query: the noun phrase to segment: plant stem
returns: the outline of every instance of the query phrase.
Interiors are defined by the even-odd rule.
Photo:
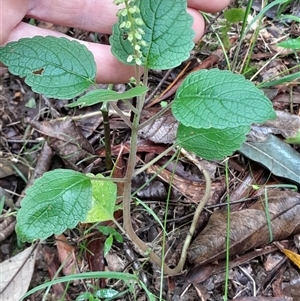
[[[160,154],[149,162],[142,167],[134,171],[133,177],[141,173],[145,170],[147,170],[147,169],[158,161],[165,156],[174,149],[174,145],[171,146],[165,150]]]
[[[105,140],[105,162],[106,168],[107,170],[111,170],[113,168],[113,164],[111,154],[111,144],[110,131],[109,116],[108,109],[108,105],[107,103],[103,103],[101,110],[103,118],[104,134]]]
[[[130,129],[132,128],[132,125],[129,119],[130,118],[126,118],[128,117],[123,114],[123,113],[115,103],[111,103],[111,105],[118,114]]]
[[[225,289],[223,299],[225,301],[229,300],[228,299],[228,294],[229,274],[229,266],[230,246],[230,204],[229,185],[229,171],[228,173],[229,168],[228,164],[228,160],[226,160],[225,165],[225,175],[226,183],[227,203],[227,218],[226,237],[226,263],[225,282]]]
[[[130,238],[144,253],[148,253],[151,261],[160,266],[165,274],[174,275],[181,273],[187,257],[187,250],[189,246],[200,214],[208,199],[209,199],[211,187],[211,181],[208,173],[200,164],[200,163],[193,160],[197,167],[203,172],[206,182],[206,186],[205,193],[196,210],[189,232],[185,241],[179,262],[175,268],[173,269],[169,267],[137,236],[132,226],[131,219],[131,181],[134,171],[136,161],[137,141],[140,117],[144,102],[145,96],[143,95],[142,97],[138,97],[137,102],[137,106],[138,114],[135,114],[132,125],[131,147],[127,167],[126,175],[127,181],[124,186],[123,217],[124,228],[127,234]],[[148,70],[145,70],[144,79],[144,84],[147,83]],[[188,156],[188,153],[184,153]]]
[[[143,129],[145,127],[149,124],[153,122],[158,118],[168,111],[168,109],[169,111],[172,105],[172,102],[167,105],[167,106],[163,108],[157,113],[139,126],[139,130]]]

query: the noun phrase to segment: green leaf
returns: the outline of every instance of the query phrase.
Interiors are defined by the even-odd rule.
[[[141,17],[145,25],[138,26],[146,33],[142,37],[148,46],[140,48],[143,54],[142,61],[143,65],[149,68],[156,69],[169,69],[177,66],[183,61],[189,58],[190,52],[194,45],[193,41],[194,31],[191,29],[193,20],[191,16],[186,11],[186,0],[153,0],[149,1],[137,1],[137,5],[139,5]],[[110,39],[112,47],[112,53],[122,62],[128,64],[127,61],[128,56],[134,54],[133,46],[125,36],[126,30],[119,28],[119,24],[113,25],[113,34]],[[125,18],[121,17],[120,24]]]
[[[115,183],[111,181],[103,180],[99,180],[104,178],[100,173],[96,176],[91,174],[87,174],[92,177],[98,178],[98,180],[91,180],[92,184],[92,207],[88,213],[85,222],[89,223],[96,222],[104,221],[113,219],[113,216],[117,194],[117,187]]]
[[[35,180],[32,186],[26,190],[26,195],[21,204],[21,208],[17,214],[17,220],[16,231],[21,241],[32,241],[36,239],[45,239],[54,234],[59,235],[68,228],[72,229],[81,221],[85,219],[88,211],[91,207],[92,191],[91,182],[88,177],[81,173],[70,170],[57,169],[46,173],[41,177]]]
[[[259,84],[258,85],[259,88],[266,88],[271,87],[277,85],[282,85],[289,82],[294,81],[300,78],[300,72],[295,72],[295,73],[282,77],[281,78],[270,81],[269,81]]]
[[[121,234],[118,231],[111,227],[107,226],[100,226],[99,225],[98,230],[105,235],[113,235],[115,239],[119,242],[123,242],[123,238]]]
[[[5,46],[0,48],[0,61],[8,66],[10,72],[21,77],[25,77],[25,82],[30,86],[34,92],[45,94],[48,97],[52,97],[62,99],[70,99],[84,92],[94,81],[96,73],[96,66],[93,55],[85,46],[76,41],[71,41],[65,38],[59,38],[51,36],[43,37],[37,36],[32,38],[23,38],[16,42],[9,43]]]
[[[116,231],[117,232],[113,234],[114,237],[116,241],[118,241],[120,243],[124,242],[123,241],[123,236],[119,233]]]
[[[95,300],[93,299],[94,297],[92,293],[88,292],[85,292],[83,293],[76,298],[76,301],[83,301],[90,300],[88,301],[93,300],[91,301]]]
[[[265,166],[275,175],[285,178],[289,179],[299,184],[300,184],[300,172],[299,174],[300,166],[300,154],[294,149],[289,145],[284,142],[275,136],[269,134],[266,141],[260,142],[247,142],[243,144],[239,151],[252,160],[256,161]]]
[[[299,129],[295,136],[291,137],[287,137],[285,140],[286,143],[291,144],[299,144],[300,146],[300,131]]]
[[[145,209],[148,213],[149,214],[153,217],[155,221],[159,224],[165,235],[167,235],[167,231],[166,231],[164,226],[160,219],[157,215],[146,203],[141,200],[137,198],[136,197],[137,202],[145,208]]]
[[[232,8],[225,11],[224,12],[224,17],[227,21],[231,23],[235,23],[238,22],[243,21],[245,13],[245,11],[243,9],[239,8]]]
[[[300,23],[300,17],[295,15],[290,15],[286,14],[288,15],[281,15],[279,19],[281,21],[286,22],[286,20],[288,20],[295,21]]]
[[[253,123],[261,123],[268,119],[276,119],[276,114],[269,99],[249,81],[242,76],[228,71],[221,71],[217,69],[203,70],[194,72],[187,76],[177,91],[175,99],[172,105],[172,112],[177,120],[186,126],[190,126],[196,128],[212,128],[221,129],[232,128],[244,125],[250,126]]]
[[[300,49],[300,38],[296,38],[298,39],[291,39],[278,43],[278,46],[285,48],[296,50]]]
[[[115,91],[104,89],[99,89],[91,91],[86,94],[78,99],[77,101],[72,103],[68,105],[68,107],[72,107],[79,106],[84,107],[93,105],[102,102],[115,101],[121,99],[129,99],[134,97],[139,96],[147,92],[149,88],[142,86],[138,86],[133,88],[122,93],[119,93]]]
[[[102,288],[104,289],[97,290],[95,294],[96,297],[99,298],[113,298],[119,294],[119,292],[113,289],[109,288]]]
[[[104,247],[104,257],[106,257],[110,250],[112,246],[113,242],[113,235],[111,235],[105,240]]]
[[[249,132],[250,128],[249,126],[240,126],[235,128],[219,129],[212,128],[208,129],[197,129],[180,124],[178,128],[177,135],[177,143],[184,148],[192,152],[205,159],[210,160],[222,159],[225,157],[231,155],[235,151],[239,149],[242,143],[246,141],[246,134]]]
[[[127,286],[130,286],[130,284],[134,285],[135,283],[139,283],[145,290],[147,297],[149,297],[149,300],[156,300],[150,298],[148,294],[151,294],[147,288],[147,287],[142,285],[143,282],[139,280],[138,276],[135,274],[126,273],[125,271],[119,272],[106,271],[106,272],[97,271],[95,272],[86,272],[60,277],[37,286],[28,291],[20,300],[21,301],[25,300],[25,298],[31,295],[40,290],[43,290],[56,284],[68,282],[76,280],[91,279],[93,278],[98,279],[118,279],[124,281]]]

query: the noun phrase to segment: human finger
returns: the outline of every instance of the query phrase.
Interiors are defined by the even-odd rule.
[[[130,66],[125,65],[120,62],[112,55],[110,46],[88,42],[77,40],[84,45],[93,53],[97,67],[96,81],[100,83],[114,83],[129,82],[130,77],[134,76],[134,68]],[[9,40],[13,41],[18,40],[25,37],[44,36],[48,36],[49,35],[59,37],[65,37],[72,40],[75,40],[61,33],[42,28],[36,27],[23,22],[21,22],[12,30],[8,38]]]
[[[27,16],[59,25],[76,28],[88,31],[92,31],[104,33],[111,33],[111,28],[113,24],[117,22],[116,14],[119,8],[118,6],[114,4],[112,0],[63,0],[65,1],[57,0],[33,0],[34,4],[32,8],[28,11]]]
[[[217,12],[222,10],[228,6],[230,2],[230,0],[212,0],[208,1],[198,0],[188,0],[188,6],[197,10],[200,10],[204,12],[213,13]]]
[[[26,14],[31,7],[31,4],[29,0],[18,0],[4,1],[0,0],[0,46],[7,42],[9,40],[9,36],[11,32],[15,27],[18,23],[19,24]]]
[[[195,33],[194,40],[194,42],[196,42],[203,36],[205,28],[205,22],[202,15],[201,14],[198,10],[190,8],[187,9],[187,10],[190,15],[191,15],[193,19],[193,23],[192,27]]]
[[[111,28],[113,24],[117,22],[116,14],[119,8],[118,6],[114,4],[112,0],[67,0],[63,1],[59,0],[33,0],[32,8],[28,11],[27,16],[56,24],[82,29],[82,30],[93,31],[104,33],[111,33]],[[224,8],[229,4],[230,0],[212,0],[208,1],[196,0],[188,0],[187,2],[189,7],[197,10],[201,10],[207,12],[215,12]]]

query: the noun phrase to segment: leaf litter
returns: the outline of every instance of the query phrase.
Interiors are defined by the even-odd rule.
[[[232,263],[238,262],[231,266],[232,283],[238,283],[237,287],[231,286],[232,295],[240,292],[239,284],[245,283],[244,297],[235,300],[291,300],[291,297],[278,296],[281,291],[273,291],[273,297],[269,297],[270,289],[265,292],[265,296],[257,297],[250,297],[250,281],[245,279],[245,274],[238,270],[238,266],[247,267],[259,287],[263,285],[259,278],[266,275],[266,271],[256,265],[262,265],[261,261],[265,254],[276,255],[276,249],[269,244],[269,230],[266,225],[266,215],[262,197],[253,204],[257,197],[256,192],[252,187],[258,180],[260,184],[280,184],[292,181],[299,183],[297,165],[299,161],[299,150],[298,146],[284,144],[287,148],[282,154],[282,144],[275,144],[274,148],[270,146],[263,151],[268,157],[280,148],[281,154],[269,164],[264,164],[264,159],[260,159],[259,163],[267,166],[272,173],[282,178],[270,177],[270,172],[263,168],[256,168],[254,163],[239,155],[230,159],[232,177],[230,189],[233,195],[242,182],[249,178],[249,183],[244,185],[234,200],[232,216]],[[103,157],[103,144],[94,142],[102,135],[101,120],[94,119],[91,125],[78,122],[60,122],[54,126],[49,123],[49,117],[55,110],[64,115],[73,112],[69,110],[63,109],[50,99],[44,99],[40,103],[47,114],[38,113],[43,121],[32,121],[38,110],[24,106],[30,98],[26,86],[22,81],[4,73],[5,93],[1,99],[4,109],[1,113],[1,129],[6,142],[1,140],[1,150],[6,154],[25,159],[22,164],[34,168],[36,159],[31,152],[30,164],[26,164],[28,159],[22,151],[22,139],[27,125],[23,121],[17,126],[11,125],[8,120],[19,121],[14,108],[21,110],[21,116],[31,116],[30,124],[44,135],[45,139],[50,141],[50,147],[55,153],[55,166],[63,167],[70,166],[82,169],[87,167],[99,171],[105,170],[101,160],[97,164],[89,162],[77,165],[85,156],[92,157],[95,153]],[[222,288],[224,281],[224,274],[215,279],[216,259],[221,267],[224,256],[224,242],[226,230],[226,215],[223,210],[225,190],[224,169],[222,162],[216,161],[211,173],[213,183],[212,198],[198,225],[199,234],[194,240],[189,252],[190,263],[194,266],[196,262],[202,265],[202,273],[206,273],[208,282],[203,287],[195,284],[187,295],[183,294],[181,300],[192,300],[202,296],[202,300],[221,300]],[[167,212],[169,237],[167,243],[172,256],[166,257],[170,264],[177,261],[180,251],[180,243],[185,233],[184,223],[191,218],[193,206],[200,198],[204,183],[200,176],[196,180],[193,168],[190,163],[182,161],[184,174],[179,175],[179,167],[175,167],[175,177],[171,171],[165,170],[139,195],[162,220],[166,209],[164,201],[168,185],[173,177],[173,194],[170,207]],[[285,112],[291,109],[299,111],[299,87],[294,87],[294,99],[292,103],[286,87],[278,86],[271,89],[274,96],[273,104],[277,110],[277,119],[266,123],[260,129],[266,139],[270,138],[282,142],[282,138],[295,137],[299,129],[299,116]],[[286,240],[293,234],[299,232],[298,218],[299,214],[299,194],[288,190],[269,191],[269,210],[271,215],[274,240]],[[169,144],[174,141],[176,124],[167,113],[141,132],[141,137],[149,141],[139,141],[140,163],[147,162],[156,154],[167,148],[163,144]],[[160,236],[161,229],[151,218],[137,207],[132,216],[134,225],[145,241],[153,241],[155,245]],[[107,265],[113,270],[126,268],[125,263],[138,262],[140,256],[127,244],[123,246],[114,243]],[[126,165],[122,159],[127,150],[119,145],[118,141],[126,142],[128,129],[125,124],[114,119],[114,153],[122,158],[117,163],[120,170]],[[183,275],[169,280],[165,289],[167,295],[175,301],[179,296],[178,290],[188,277]],[[20,194],[24,187],[17,171],[11,172],[1,177],[1,187],[11,190],[11,183],[17,183],[17,190]],[[51,249],[44,255],[52,278],[65,258],[64,254],[53,266],[53,261],[46,259],[51,253],[61,252],[61,246],[55,247],[52,241]],[[285,57],[265,70],[269,73],[261,74],[264,79],[276,74],[278,66],[295,64],[290,57]],[[153,273],[153,278],[148,275],[144,280],[151,286],[159,288],[161,282],[154,282],[155,274],[159,278],[159,270],[147,263],[142,268],[149,274]],[[103,258],[101,249],[96,257],[91,256],[88,260],[89,270],[104,270],[106,265],[99,265],[96,261]],[[271,42],[274,31],[262,31],[264,40],[273,51],[280,51]],[[142,186],[160,167],[162,163],[148,169],[138,186]],[[254,58],[262,60],[270,57],[270,52],[262,52],[264,44],[261,40]],[[41,135],[36,132],[30,137],[31,148],[41,139]],[[287,166],[283,172],[275,173],[276,161]],[[156,86],[163,74],[154,73],[151,85]],[[11,251],[5,253],[2,247],[0,259],[4,263],[4,255],[14,261]],[[68,233],[68,239],[76,239],[80,232]],[[2,238],[6,245],[7,239],[13,232],[13,228]],[[152,107],[145,111],[145,121],[150,117]],[[65,289],[62,285],[57,292],[57,296],[62,295]],[[67,248],[72,254],[72,259],[77,250],[73,248]],[[287,287],[293,287],[282,278],[281,282]],[[93,128],[85,136],[85,126]],[[297,295],[296,288],[286,296]],[[7,219],[2,213],[0,225]],[[5,201],[5,214],[10,208]],[[101,287],[107,285],[105,281],[97,284]],[[21,173],[30,180],[26,170]],[[45,164],[45,172],[52,164]],[[134,269],[140,269],[141,265],[134,265]],[[207,235],[207,239],[203,241],[201,236]],[[34,95],[38,104],[41,99]],[[120,260],[120,265],[115,264],[116,259]],[[90,107],[81,112],[90,112]],[[257,153],[253,153],[253,159],[257,158]],[[188,263],[187,270],[193,271]],[[174,77],[170,76],[167,80],[172,81]],[[98,242],[100,250],[103,242]],[[82,256],[82,265],[86,259]],[[288,164],[287,157],[292,159]],[[9,242],[11,248],[16,247]],[[70,268],[77,266],[72,263]],[[18,169],[22,170],[21,166],[17,165]],[[291,244],[287,248],[294,248]],[[207,247],[212,244],[211,250]],[[33,261],[27,260],[32,265]]]

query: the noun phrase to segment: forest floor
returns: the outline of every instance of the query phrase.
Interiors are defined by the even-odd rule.
[[[100,105],[76,109],[65,107],[69,102],[49,98],[32,92],[23,79],[9,73],[6,68],[1,68],[0,97],[0,209],[0,296],[12,296],[2,300],[17,301],[27,291],[58,277],[91,271],[106,271],[136,274],[154,296],[161,296],[161,300],[223,300],[226,282],[228,276],[227,294],[229,299],[242,300],[300,300],[300,259],[296,256],[300,249],[300,194],[294,190],[300,187],[300,149],[299,145],[300,119],[300,93],[299,76],[294,79],[280,82],[263,89],[264,93],[272,102],[278,116],[276,120],[262,126],[272,142],[258,153],[252,153],[253,161],[241,152],[236,152],[225,161],[205,161],[198,158],[209,172],[212,183],[210,198],[198,222],[186,265],[181,275],[161,278],[161,269],[153,264],[124,235],[122,243],[115,239],[107,255],[103,255],[107,236],[91,225],[82,224],[58,236],[54,236],[33,245],[20,242],[15,232],[16,214],[27,189],[35,179],[50,170],[76,167],[81,171],[106,174],[103,117],[98,114]],[[236,72],[257,84],[284,77],[299,72],[299,52],[277,46],[278,42],[300,36],[300,23],[292,20],[283,20],[277,17],[280,7],[276,7],[266,13],[259,27],[258,35],[254,37],[255,29],[248,31],[237,52],[242,22],[232,23],[226,28],[224,16],[209,16],[210,24],[204,37],[196,46],[187,62],[172,70],[151,72],[149,79],[150,87],[142,118],[147,119],[161,108],[161,102],[172,102],[177,87],[176,83],[195,70],[215,68],[227,69],[237,56]],[[166,156],[133,179],[133,192],[149,209],[136,202],[132,204],[132,224],[139,237],[154,246],[157,254],[161,252],[162,229],[157,220],[166,221],[165,261],[170,266],[175,266],[179,259],[184,239],[187,235],[196,205],[204,193],[206,182],[194,163],[184,158],[166,164],[171,156]],[[147,296],[139,283],[125,282],[107,279],[81,279],[52,285],[47,293],[43,290],[34,293],[25,300],[74,300],[85,291],[91,294],[76,300],[146,300]],[[170,114],[150,126],[148,133],[141,135],[138,145],[139,168],[168,148],[174,135],[176,122]],[[115,178],[123,178],[126,167],[130,132],[125,122],[115,114],[111,114],[110,119],[112,155],[116,163]],[[78,164],[68,158],[71,146],[62,138],[71,136],[81,145],[88,143],[95,153],[94,160]],[[36,25],[63,32],[76,38],[107,43],[108,36],[36,21]],[[227,230],[227,204],[230,200],[231,222],[231,244],[229,266],[226,270],[226,250],[224,246]],[[281,13],[300,16],[299,2],[292,1]],[[267,222],[266,206],[272,215],[271,226],[274,243],[270,243],[270,229]],[[260,12],[255,0],[250,13],[254,16]],[[112,88],[117,91],[124,91],[127,86],[121,83]],[[285,139],[298,135],[298,142],[288,144]],[[115,218],[122,225],[122,213],[119,209],[115,214]],[[292,251],[292,261],[282,252],[283,248]],[[226,55],[220,47],[218,34],[226,47]],[[80,115],[88,117],[80,119],[73,118]],[[172,182],[171,196],[167,193]],[[267,157],[272,159],[271,169]],[[108,222],[102,225],[115,227]],[[158,173],[163,165],[168,166]]]

